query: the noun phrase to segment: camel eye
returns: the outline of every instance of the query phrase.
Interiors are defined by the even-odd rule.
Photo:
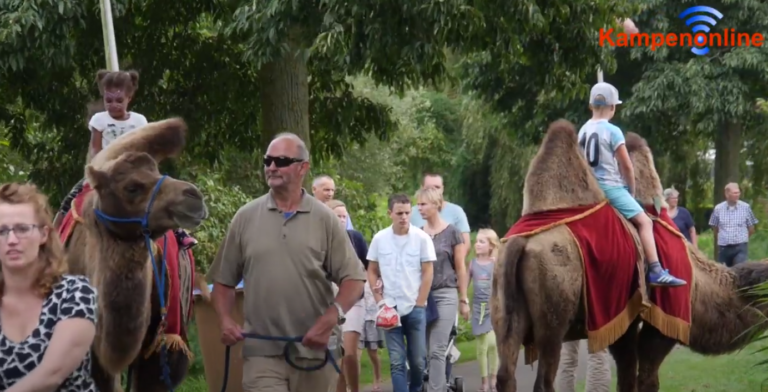
[[[132,183],[127,185],[124,189],[126,193],[132,196],[135,196],[141,193],[144,189],[144,188],[143,184],[139,183]]]

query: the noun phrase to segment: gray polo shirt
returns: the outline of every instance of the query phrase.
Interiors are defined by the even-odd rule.
[[[241,207],[233,219],[218,256],[211,268],[216,282],[233,288],[243,279],[245,292],[244,307],[245,331],[270,336],[303,336],[334,301],[331,281],[339,285],[346,279],[365,281],[366,273],[357,257],[347,234],[332,210],[313,197],[305,194],[296,213],[287,218],[277,207],[272,195],[269,193]],[[285,343],[270,341],[246,339],[243,351],[244,357],[282,355]],[[299,358],[323,359],[326,353],[312,350],[295,343]]]

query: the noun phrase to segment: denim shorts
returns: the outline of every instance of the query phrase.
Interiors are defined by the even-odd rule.
[[[601,186],[610,204],[617,209],[619,213],[627,219],[631,219],[640,213],[645,212],[636,199],[632,197],[628,190],[628,187],[622,186]]]

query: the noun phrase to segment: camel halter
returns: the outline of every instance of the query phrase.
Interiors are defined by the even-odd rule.
[[[113,223],[137,223],[141,225],[141,230],[152,264],[155,283],[158,289],[161,312],[161,319],[158,328],[158,332],[161,337],[161,344],[160,361],[162,365],[162,379],[170,391],[174,392],[170,378],[170,371],[167,359],[167,348],[164,331],[167,325],[167,313],[165,293],[165,288],[166,262],[166,252],[162,252],[161,264],[159,268],[156,262],[152,246],[151,231],[149,227],[149,218],[152,207],[162,184],[168,175],[163,175],[156,184],[152,192],[143,217],[141,218],[116,218],[103,213],[99,208],[94,209],[97,219],[105,225],[110,222]],[[130,392],[131,382],[132,366],[129,366],[126,392]],[[165,250],[168,241],[167,234],[163,235],[163,245]]]

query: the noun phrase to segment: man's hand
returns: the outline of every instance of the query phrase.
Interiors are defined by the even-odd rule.
[[[222,321],[221,328],[222,333],[221,338],[221,342],[227,346],[231,346],[243,340],[244,340],[243,334],[242,327],[230,318],[226,318]]]
[[[464,319],[466,321],[470,320],[469,319],[470,313],[469,305],[461,301],[459,309],[461,315]]]
[[[305,335],[302,341],[302,345],[316,351],[324,351],[328,348],[328,344],[334,327],[338,324],[338,309],[334,306],[330,306],[323,315],[319,317],[315,323]]]

